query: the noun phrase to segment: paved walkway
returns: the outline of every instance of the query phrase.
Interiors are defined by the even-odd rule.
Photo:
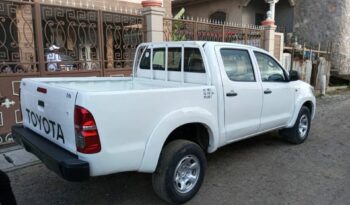
[[[0,148],[0,170],[2,170],[6,172],[12,171],[17,169],[29,166],[40,163],[40,161],[33,155],[24,150],[22,147],[18,146],[12,146],[14,147]]]

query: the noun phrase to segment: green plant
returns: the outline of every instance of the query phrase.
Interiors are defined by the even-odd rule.
[[[184,22],[180,21],[181,18],[182,19],[185,13],[185,9],[183,8],[175,15],[172,27],[172,40],[175,41],[184,41],[186,40],[186,36],[185,33],[182,33],[181,30],[184,30],[185,25]],[[175,21],[178,20],[180,20],[179,21]]]

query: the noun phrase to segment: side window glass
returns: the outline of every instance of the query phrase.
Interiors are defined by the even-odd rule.
[[[153,70],[165,70],[165,49],[163,48],[155,48],[157,49],[153,49]]]
[[[146,50],[143,55],[140,63],[140,68],[143,69],[148,69],[149,71],[150,67],[150,53],[151,53],[150,49],[146,49]]]
[[[175,71],[180,72],[181,70],[181,48],[168,48],[168,71]]]
[[[258,65],[260,70],[261,76],[261,78],[263,82],[285,82],[286,80],[286,78],[283,70],[275,60],[271,57],[265,54],[258,52],[254,52],[257,60]]]
[[[254,72],[253,67],[248,51],[244,50],[230,49],[221,49],[220,51],[223,62],[228,78],[233,81],[252,82],[256,81],[255,80]]]
[[[185,52],[184,54],[185,58],[184,63],[184,71],[186,72],[201,73],[205,73],[205,69],[202,57],[199,48],[184,48]],[[181,72],[181,68],[182,48],[168,48],[168,71],[174,71]],[[154,48],[153,51],[153,70],[165,70],[165,48]],[[150,49],[146,49],[141,59],[140,66],[141,69],[145,69],[149,70],[151,61],[150,59],[151,51]]]
[[[185,48],[184,51],[185,49],[184,57],[185,55],[184,66],[184,71],[186,72],[201,73],[205,73],[205,69],[202,57],[199,49],[197,48]]]
[[[153,70],[165,70],[165,49],[163,48],[155,48],[157,49],[153,49]],[[150,69],[151,57],[151,49],[146,49],[146,50],[143,55],[140,64],[140,68],[149,70]]]

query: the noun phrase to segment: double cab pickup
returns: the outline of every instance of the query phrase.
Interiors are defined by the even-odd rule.
[[[206,154],[215,152],[218,148],[231,143],[278,129],[280,134],[286,141],[295,144],[301,144],[307,139],[315,112],[316,104],[312,86],[299,80],[297,71],[287,72],[273,56],[261,49],[243,45],[229,43],[189,41],[180,42],[144,43],[137,48],[131,77],[40,78],[27,78],[22,80],[20,87],[21,106],[23,117],[23,126],[13,126],[12,132],[16,141],[28,151],[33,153],[50,169],[65,179],[72,181],[88,180],[90,177],[130,171],[153,173],[153,186],[156,194],[164,200],[171,203],[183,203],[191,199],[201,187],[206,172]]]

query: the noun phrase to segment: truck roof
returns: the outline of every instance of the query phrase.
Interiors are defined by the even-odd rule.
[[[143,43],[140,45],[173,45],[171,46],[178,45],[196,45],[201,46],[208,45],[212,46],[219,45],[219,46],[228,45],[237,47],[242,48],[248,48],[264,52],[266,52],[266,51],[260,48],[248,45],[241,44],[237,43],[221,42],[211,41],[169,41],[165,42],[155,42]]]

